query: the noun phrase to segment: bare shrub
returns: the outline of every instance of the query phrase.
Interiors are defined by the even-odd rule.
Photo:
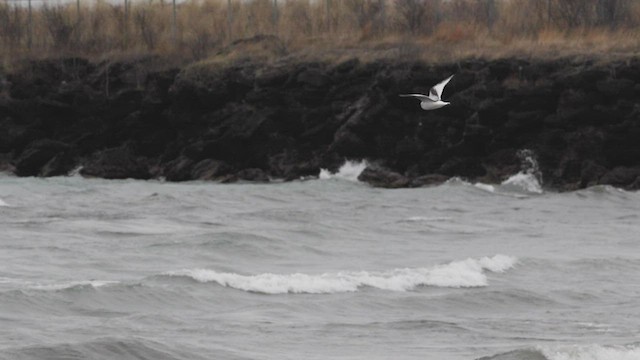
[[[145,45],[148,50],[154,50],[156,46],[157,42],[158,32],[153,26],[156,22],[154,18],[154,13],[147,8],[141,7],[143,8],[137,8],[134,13],[134,22],[137,28],[139,34]]]
[[[344,4],[352,16],[356,21],[358,27],[363,33],[367,37],[373,33],[378,33],[382,31],[386,20],[385,17],[385,7],[384,0],[344,0]]]
[[[558,26],[568,29],[573,29],[590,25],[593,23],[593,10],[594,0],[556,0],[554,4],[554,19]]]
[[[5,45],[15,49],[20,43],[26,28],[26,25],[23,20],[23,13],[16,5],[12,8],[6,4],[0,4],[0,36],[4,41]]]
[[[606,26],[614,29],[618,27],[629,20],[629,16],[631,8],[631,0],[598,0],[595,7],[597,25]]]
[[[419,34],[431,34],[436,28],[442,20],[442,0],[396,0],[394,4],[395,6],[396,18],[399,30],[404,32],[408,32],[414,35]]]
[[[524,37],[527,38],[536,38],[546,25],[547,21],[547,6],[546,1],[534,0],[523,0],[518,2],[510,2],[505,4],[499,20],[500,29],[496,32],[504,38]]]
[[[52,39],[54,48],[57,48],[63,50],[68,50],[71,46],[72,35],[76,29],[76,22],[69,15],[64,8],[59,6],[55,7],[50,7],[45,4],[45,5],[41,11],[44,20],[44,24]]]

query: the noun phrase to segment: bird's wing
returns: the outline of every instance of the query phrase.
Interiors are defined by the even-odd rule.
[[[439,83],[433,86],[430,91],[430,96],[429,96],[432,100],[437,101],[441,99],[442,93],[442,92],[444,88],[452,78],[455,75],[451,75],[451,76]]]
[[[405,97],[414,97],[419,99],[422,101],[428,100],[432,101],[436,101],[438,100],[434,100],[429,96],[421,94],[401,94],[398,96]]]

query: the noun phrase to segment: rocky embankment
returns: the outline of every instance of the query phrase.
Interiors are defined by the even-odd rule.
[[[381,61],[366,63],[355,60],[334,64],[282,61],[266,65],[248,61],[225,65],[200,65],[181,70],[151,71],[141,62],[93,64],[81,59],[36,61],[2,76],[0,103],[0,168],[20,176],[61,176],[80,166],[81,175],[106,178],[166,178],[169,182],[198,179],[228,182],[239,180],[264,181],[275,178],[289,180],[318,175],[321,168],[335,170],[347,159],[367,159],[370,166],[360,178],[377,186],[394,187],[418,186],[441,182],[452,176],[491,183],[499,182],[521,170],[523,149],[535,155],[545,188],[568,190],[606,183],[629,189],[640,189],[640,59],[603,63],[571,60],[529,61],[510,59],[495,61],[471,60],[442,65]],[[451,74],[456,74],[443,94],[453,105],[434,111],[422,111],[415,99],[398,97],[399,93],[422,92]]]

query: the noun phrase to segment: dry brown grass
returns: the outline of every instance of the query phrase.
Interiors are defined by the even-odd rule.
[[[280,0],[276,9],[273,0],[231,1],[231,8],[226,0],[188,0],[177,7],[176,27],[173,23],[171,1],[148,0],[133,2],[128,9],[103,0],[98,0],[89,7],[85,1],[79,11],[74,4],[34,8],[30,30],[27,7],[0,3],[0,46],[4,64],[28,58],[80,56],[98,60],[147,55],[157,55],[172,64],[188,63],[213,57],[217,59],[230,53],[230,46],[238,40],[263,35],[277,35],[287,53],[306,58],[332,60],[355,56],[367,60],[383,58],[402,60],[451,61],[469,57],[495,58],[509,56],[537,57],[582,56],[600,57],[633,55],[640,51],[640,0],[328,0]],[[284,52],[262,56],[260,47],[248,48],[244,46],[241,51],[253,52],[267,60],[283,56]]]

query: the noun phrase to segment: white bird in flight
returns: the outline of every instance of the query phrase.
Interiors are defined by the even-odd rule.
[[[405,97],[413,97],[417,98],[421,101],[420,105],[423,110],[434,110],[445,106],[451,103],[442,101],[441,96],[444,88],[454,75],[451,76],[439,83],[433,86],[429,91],[429,95],[417,94],[401,94],[398,96]]]

